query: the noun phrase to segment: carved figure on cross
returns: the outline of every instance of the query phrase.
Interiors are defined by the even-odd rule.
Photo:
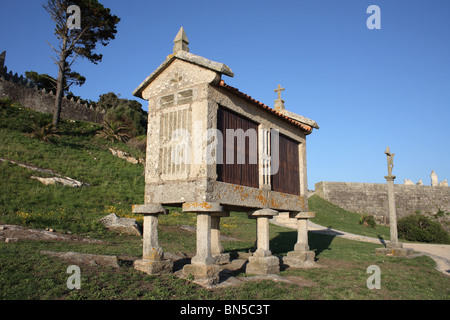
[[[392,170],[394,166],[393,161],[393,159],[395,155],[394,153],[391,153],[389,147],[387,147],[385,153],[387,156],[388,172],[388,176],[392,176]]]
[[[278,93],[278,100],[281,100],[281,91],[284,91],[285,89],[286,88],[281,88],[281,85],[278,85],[278,88],[273,91]]]

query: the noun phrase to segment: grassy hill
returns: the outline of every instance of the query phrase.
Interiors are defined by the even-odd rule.
[[[97,220],[112,212],[124,217],[140,218],[131,214],[131,205],[143,203],[144,187],[143,166],[131,164],[112,155],[108,147],[123,150],[136,157],[144,156],[140,150],[124,143],[110,143],[96,135],[100,127],[96,124],[63,120],[59,137],[53,137],[49,143],[29,136],[35,124],[50,121],[51,115],[33,112],[20,105],[0,104],[0,158],[31,164],[88,183],[90,187],[72,188],[58,184],[46,185],[29,177],[33,175],[46,176],[11,163],[0,161],[0,224],[14,224],[38,229],[51,228],[60,233],[100,239],[104,243],[93,243],[27,240],[10,243],[0,242],[0,299],[234,299],[241,300],[252,299],[450,299],[450,279],[437,271],[433,260],[425,256],[408,259],[379,257],[374,254],[376,245],[311,233],[309,237],[311,250],[315,251],[319,268],[304,270],[282,270],[281,276],[294,280],[290,283],[275,282],[268,280],[246,282],[236,287],[208,290],[174,276],[150,276],[134,270],[126,261],[130,257],[141,257],[142,245],[140,237],[114,233],[105,229]],[[115,255],[124,261],[120,269],[82,266],[82,290],[69,290],[66,286],[68,264],[61,260],[40,254],[43,249],[61,252],[73,251],[92,254]],[[169,214],[160,218],[160,243],[166,252],[183,252],[191,256],[195,251],[195,234],[179,228],[180,224],[195,226],[196,218],[194,214],[183,214],[173,207]],[[310,209],[317,212],[316,222],[346,231],[388,238],[389,232],[379,226],[374,230],[358,225],[358,215],[344,212],[321,199],[311,198]],[[231,216],[221,220],[221,231],[231,239],[222,243],[227,253],[248,252],[254,245],[256,231],[255,220],[247,218],[246,213],[232,212]],[[297,236],[296,231],[271,224],[270,231],[272,252],[277,255],[284,255],[293,249]],[[381,290],[369,290],[365,284],[369,275],[365,272],[369,265],[378,265],[382,271]]]

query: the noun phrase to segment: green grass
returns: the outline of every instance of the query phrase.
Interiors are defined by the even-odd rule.
[[[316,195],[309,198],[309,210],[316,213],[316,217],[310,220],[313,222],[325,227],[352,233],[376,238],[381,237],[386,240],[390,240],[390,234],[389,227],[381,225],[378,225],[374,228],[362,225],[359,223],[361,216],[360,214],[347,211],[323,199]]]
[[[52,227],[59,230],[83,233],[100,232],[101,228],[97,225],[96,220],[105,215],[105,212],[115,212],[124,215],[131,215],[131,205],[143,202],[144,181],[142,165],[134,165],[113,156],[108,149],[109,145],[129,152],[130,148],[124,143],[111,144],[95,136],[97,125],[89,123],[62,121],[60,138],[55,139],[53,144],[27,137],[25,127],[36,117],[42,116],[42,114],[28,110],[10,107],[7,111],[0,109],[0,157],[31,164],[43,168],[51,169],[58,173],[90,184],[92,187],[72,188],[60,185],[44,186],[37,180],[30,179],[31,175],[46,176],[7,162],[0,162],[0,186],[3,191],[0,195],[0,221],[7,223],[20,223],[36,227]],[[17,124],[18,130],[11,129],[12,124]],[[133,154],[140,155],[138,150],[132,150]]]
[[[235,300],[300,299],[450,299],[450,279],[437,271],[433,260],[427,256],[408,259],[375,256],[376,245],[313,233],[309,233],[309,244],[316,257],[319,268],[304,270],[282,270],[280,275],[298,280],[300,285],[269,281],[245,282],[236,287],[208,290],[170,275],[157,277],[144,274],[135,270],[125,262],[120,269],[81,266],[81,290],[70,290],[66,288],[68,262],[38,253],[43,250],[62,252],[72,251],[97,254],[115,255],[126,260],[130,257],[140,258],[142,251],[141,237],[120,235],[106,230],[98,223],[98,219],[112,212],[122,216],[132,216],[131,205],[143,203],[144,179],[142,165],[133,165],[112,156],[108,149],[109,145],[141,157],[138,150],[122,143],[111,144],[95,136],[98,126],[88,123],[64,121],[61,127],[62,133],[51,144],[26,136],[26,125],[36,117],[52,117],[17,106],[0,108],[0,157],[33,164],[88,183],[92,187],[72,188],[59,185],[45,186],[29,177],[36,173],[13,164],[0,162],[0,222],[27,226],[33,228],[51,228],[64,232],[103,239],[103,244],[89,244],[77,242],[36,241],[0,242],[0,299],[75,299],[79,300],[106,299],[125,300],[146,299],[181,299],[192,300],[227,299]],[[166,252],[194,253],[196,242],[195,233],[179,229],[179,225],[196,226],[195,214],[182,214],[178,208],[170,208],[170,213],[159,220],[159,242]],[[388,239],[388,229],[380,226],[374,229],[359,225],[359,215],[347,212],[313,196],[309,202],[310,210],[316,212],[315,223],[349,232]],[[247,252],[253,248],[256,234],[256,223],[244,213],[232,212],[230,217],[221,219],[221,232],[235,240],[222,242],[226,252]],[[296,231],[274,225],[270,225],[270,244],[273,254],[281,256],[292,250],[297,239]],[[378,265],[381,270],[381,290],[368,290],[366,268],[371,265]],[[303,280],[309,282],[308,286],[301,285]]]

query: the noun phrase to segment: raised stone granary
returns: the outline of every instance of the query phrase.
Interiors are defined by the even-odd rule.
[[[233,73],[227,65],[209,60],[189,52],[186,33],[182,27],[174,40],[173,51],[158,68],[145,79],[133,93],[137,97],[147,100],[149,104],[147,151],[145,174],[145,204],[134,206],[133,212],[156,216],[165,212],[162,205],[181,206],[184,212],[197,212],[197,254],[185,268],[185,273],[195,275],[196,282],[208,285],[217,283],[219,267],[214,264],[215,256],[223,254],[217,235],[220,218],[229,216],[230,210],[247,212],[250,218],[257,218],[257,249],[247,267],[253,273],[273,273],[279,270],[278,259],[272,256],[268,246],[268,220],[280,212],[290,212],[292,216],[302,220],[312,218],[314,213],[308,213],[307,184],[306,137],[319,125],[314,121],[285,110],[279,91],[275,109],[265,105],[224,82],[222,76],[234,77]],[[140,263],[141,269],[146,260],[151,264],[164,259],[159,247],[152,251],[145,246],[157,246],[155,238],[157,220],[153,219],[151,225],[144,224],[144,252],[158,252],[157,259],[145,256]],[[299,235],[302,245],[297,246],[298,251],[309,249],[303,235]],[[307,233],[307,224],[301,222],[298,232]],[[147,227],[149,241],[145,241]]]

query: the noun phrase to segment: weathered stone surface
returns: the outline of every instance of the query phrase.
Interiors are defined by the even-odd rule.
[[[173,262],[169,260],[155,260],[145,259],[142,259],[134,261],[133,267],[137,270],[144,272],[148,274],[167,274],[172,273],[173,269]]]
[[[151,215],[156,214],[167,214],[167,210],[162,206],[159,204],[146,204],[142,205],[133,205],[132,208],[132,212],[138,214],[147,214]]]
[[[228,253],[221,253],[219,254],[211,256],[213,257],[213,263],[217,265],[222,265],[230,263],[230,254]]]
[[[404,179],[404,185],[415,185],[414,182],[409,179]]]
[[[26,169],[35,171],[48,174],[54,175],[54,177],[48,178],[43,178],[35,176],[31,176],[32,179],[35,179],[46,185],[51,185],[57,183],[61,183],[68,186],[75,187],[90,186],[89,184],[84,182],[78,181],[69,177],[67,177],[53,171],[53,170],[41,168],[30,164],[12,160],[0,158],[0,161],[5,162],[9,162],[17,165]]]
[[[100,255],[82,253],[72,252],[62,252],[44,251],[40,251],[41,254],[46,255],[57,257],[67,261],[74,264],[86,264],[90,266],[97,266],[108,267],[119,268],[118,259],[116,256]]]
[[[39,180],[42,184],[47,185],[54,185],[57,183],[59,183],[65,186],[74,187],[80,187],[84,185],[82,182],[72,179],[56,177],[45,178],[34,176],[29,177],[32,179]]]
[[[107,229],[113,230],[120,233],[129,234],[140,236],[142,235],[140,228],[135,219],[129,218],[121,218],[113,213],[100,219],[99,222],[103,224]]]
[[[194,279],[193,282],[198,284],[202,286],[209,287],[216,285],[219,281],[219,277],[220,267],[217,265],[212,264],[210,265],[200,265],[188,264],[183,267],[183,273],[184,277],[188,278],[193,275]]]
[[[380,220],[388,221],[388,207],[387,188],[386,184],[364,183],[332,182],[323,181],[315,184],[315,194],[346,210],[363,214],[365,213],[373,215]],[[411,185],[395,184],[394,189],[397,217],[399,219],[405,216],[413,214],[417,211],[424,213],[436,214],[439,208],[444,211],[450,212],[450,188],[443,186],[417,185]]]
[[[433,169],[430,175],[431,179],[431,185],[434,186],[438,186],[438,177],[434,170]]]
[[[316,267],[316,263],[314,262],[315,254],[313,251],[294,251],[296,250],[289,252],[288,253],[284,258],[283,256],[283,263],[288,266],[292,268],[307,268]]]
[[[316,215],[315,212],[294,212],[289,214],[289,218],[302,219],[310,219],[315,218]]]
[[[90,243],[102,243],[103,241],[97,239],[85,238],[72,235],[64,234],[57,232],[53,232],[42,230],[30,229],[22,226],[12,225],[0,225],[0,241],[3,241],[8,238],[13,239],[8,241],[14,241],[15,238],[18,241],[24,240],[47,241],[72,241]]]
[[[5,97],[9,97],[14,102],[16,102],[29,108],[36,111],[48,113],[53,113],[53,109],[55,104],[55,96],[54,94],[39,90],[35,87],[25,85],[21,82],[14,82],[8,75],[2,74],[3,69],[0,67],[0,98]],[[77,101],[72,101],[68,99],[62,99],[61,118],[101,123],[103,122],[104,114],[101,110],[92,108]]]
[[[127,153],[123,151],[119,150],[111,149],[113,148],[108,148],[112,154],[113,155],[128,162],[133,164],[144,163],[144,160],[142,159],[137,159],[131,156]]]
[[[376,248],[376,255],[396,256],[400,256],[398,257],[404,256],[408,256],[413,255],[414,251],[413,249],[409,248]]]
[[[301,196],[260,189],[243,186],[239,186],[232,184],[219,181],[213,181],[208,183],[208,189],[210,192],[206,195],[208,200],[219,202],[223,205],[238,205],[243,207],[258,208],[267,208],[279,211],[294,211],[298,212],[307,210],[307,197],[300,195]]]
[[[251,216],[258,217],[271,217],[276,216],[278,215],[278,211],[272,209],[266,208],[262,209],[261,209],[251,212],[250,211]]]
[[[212,212],[210,213],[222,212],[224,211],[222,206],[218,203],[206,202],[186,202],[188,203],[183,203],[183,212]]]
[[[279,273],[280,269],[280,265],[279,260],[277,257],[271,255],[262,257],[254,254],[253,256],[249,257],[249,263],[247,264],[246,271],[247,274],[255,274],[260,275],[275,274]]]

